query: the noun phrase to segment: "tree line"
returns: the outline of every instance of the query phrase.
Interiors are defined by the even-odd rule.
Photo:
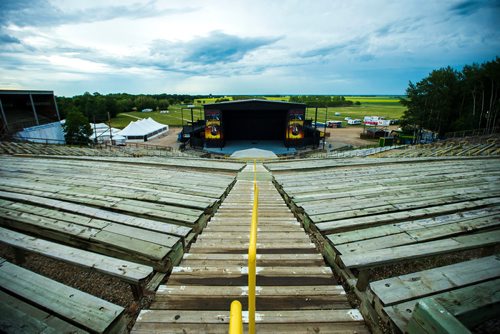
[[[358,102],[349,101],[351,100],[346,100],[344,96],[339,96],[317,95],[298,95],[296,96],[290,96],[289,102],[302,103],[306,104],[309,107],[340,107],[351,106],[354,104],[359,105],[362,103]]]
[[[403,126],[407,128],[423,128],[437,132],[442,135],[448,132],[478,129],[485,129],[485,133],[492,133],[498,128],[500,120],[498,116],[500,92],[500,57],[495,58],[497,59],[480,64],[465,65],[461,71],[448,67],[432,71],[427,77],[416,83],[410,82],[406,90],[407,96],[399,101],[407,108],[402,119]]]
[[[82,113],[89,121],[101,122],[108,119],[108,111],[111,117],[115,117],[118,113],[144,109],[163,110],[174,104],[192,103],[194,97],[189,95],[167,94],[145,95],[134,95],[122,93],[102,95],[96,92],[92,94],[88,92],[83,94],[71,97],[57,97],[58,108],[62,118],[65,118],[70,111]]]

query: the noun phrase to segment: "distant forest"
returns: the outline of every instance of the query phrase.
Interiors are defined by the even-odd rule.
[[[115,117],[118,113],[131,111],[135,109],[140,110],[148,108],[161,110],[166,109],[171,105],[175,104],[192,103],[194,96],[188,95],[167,94],[149,95],[134,95],[122,93],[103,95],[96,93],[91,94],[87,91],[85,94],[72,97],[57,97],[57,102],[60,113],[63,118],[71,111],[76,111],[80,112],[84,115],[91,121],[95,119],[97,123],[107,119],[107,113],[109,112],[111,118]]]
[[[498,128],[500,120],[499,114],[500,84],[500,57],[482,64],[475,64],[464,66],[461,72],[449,67],[443,68],[433,71],[425,78],[415,84],[410,82],[406,92],[408,96],[400,101],[407,108],[401,123],[406,127],[416,127],[428,129],[437,132],[442,135],[448,132],[476,129],[485,129],[487,133],[492,133]]]
[[[208,96],[196,95],[162,94],[152,95],[134,95],[122,93],[103,95],[97,92],[93,93],[86,92],[82,95],[78,95],[73,97],[57,97],[57,101],[60,113],[64,119],[70,111],[77,111],[83,114],[91,121],[101,122],[107,119],[107,114],[109,111],[111,119],[121,112],[129,112],[133,110],[142,110],[147,108],[155,110],[162,110],[166,109],[171,105],[188,104],[192,104],[195,99],[205,98]],[[354,103],[347,100],[342,96],[309,95],[310,96],[290,96],[290,102],[306,103],[308,106],[333,107],[359,105],[359,102]],[[262,98],[262,96],[240,95],[238,96],[232,96],[233,100],[239,100],[257,98]],[[219,102],[228,101],[222,96],[220,96]],[[219,96],[209,96],[215,98]]]
[[[290,96],[289,102],[305,103],[307,106],[314,107],[340,107],[356,105],[360,105],[360,102],[355,102],[348,100],[346,100],[344,96],[339,96],[317,95],[299,95],[295,96]]]

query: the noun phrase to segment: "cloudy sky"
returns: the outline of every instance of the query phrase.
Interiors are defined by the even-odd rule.
[[[450,65],[458,69],[467,64],[491,60],[500,55],[500,0],[350,0],[153,0],[149,1],[131,0],[0,0],[0,89],[35,89],[54,90],[57,95],[72,96],[88,92],[112,93],[117,92],[140,93],[235,94],[404,94],[409,81],[417,82],[434,69]]]

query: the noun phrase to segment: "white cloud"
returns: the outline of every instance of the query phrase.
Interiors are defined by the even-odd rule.
[[[0,50],[0,87],[20,87],[52,89],[61,95],[82,94],[82,90],[108,92],[142,92],[242,94],[289,93],[327,93],[402,94],[409,80],[418,80],[434,68],[448,65],[456,66],[493,59],[500,49],[499,8],[494,2],[469,0],[435,1],[340,1],[322,0],[307,2],[301,0],[267,1],[194,0],[187,3],[180,1],[71,1],[20,0],[0,3],[0,39],[4,47]],[[64,86],[55,81],[62,78]]]

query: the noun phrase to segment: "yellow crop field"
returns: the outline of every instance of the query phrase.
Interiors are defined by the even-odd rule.
[[[290,96],[273,97],[266,97],[268,96],[264,97],[266,100],[273,101],[278,101],[289,102],[290,98]]]
[[[364,103],[381,103],[385,104],[390,103],[399,104],[399,102],[401,97],[397,96],[392,97],[390,96],[345,96],[345,99],[348,100],[355,102],[358,101],[363,104]]]
[[[225,97],[207,98],[209,97],[205,98],[195,99],[194,102],[195,105],[200,105],[207,104],[216,103],[217,100],[224,99],[231,101],[233,100],[233,97],[229,96],[223,96]]]

